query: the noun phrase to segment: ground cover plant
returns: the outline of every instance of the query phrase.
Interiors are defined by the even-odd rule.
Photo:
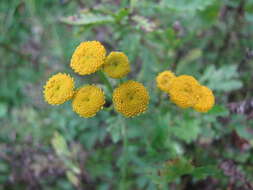
[[[32,0],[0,1],[0,53],[1,57],[0,70],[0,189],[6,190],[39,189],[65,190],[84,189],[108,190],[141,189],[149,190],[164,189],[178,190],[241,189],[253,189],[252,144],[253,108],[252,87],[253,71],[253,0],[155,0],[151,1],[123,0],[44,0],[40,1]]]

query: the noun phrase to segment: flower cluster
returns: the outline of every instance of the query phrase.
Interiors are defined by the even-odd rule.
[[[86,118],[96,115],[97,112],[102,109],[102,107],[105,103],[104,93],[103,93],[102,89],[94,85],[86,85],[76,90],[75,96],[73,100],[72,105],[73,110],[81,116],[84,117],[88,117]]]
[[[211,90],[207,87],[200,84],[199,83],[194,77],[187,75],[182,75],[177,77],[170,71],[165,71],[163,72],[158,74],[157,79],[156,77],[157,86],[163,91],[169,94],[170,100],[178,106],[182,108],[187,108],[191,107],[197,111],[200,112],[206,112],[210,110],[213,106],[215,102],[215,98]]]
[[[59,73],[53,76],[49,79],[44,87],[44,95],[45,99],[49,104],[53,105],[57,105],[62,104],[72,98],[74,94],[74,82],[73,78],[69,75],[61,73]]]
[[[159,74],[156,79],[157,84],[158,88],[159,88],[163,91],[168,92],[169,90],[169,85],[172,78],[175,78],[175,74],[172,72],[168,70],[167,70],[165,71],[164,71],[160,73]]]
[[[117,88],[114,90],[113,95],[113,102],[117,111],[121,113],[125,116],[128,117],[132,117],[144,112],[147,108],[149,100],[149,96],[147,91],[145,87],[140,83],[135,81],[130,80],[122,84]]]
[[[104,47],[100,42],[96,41],[86,41],[88,42],[83,42],[77,47],[72,56],[70,65],[73,70],[77,73],[81,75],[88,75],[93,73],[100,69],[104,62],[106,54],[106,51]]]
[[[45,101],[52,105],[57,105],[65,103],[67,101],[72,99],[72,110],[82,117],[86,118],[95,116],[98,111],[102,109],[105,102],[105,96],[102,89],[95,85],[86,85],[77,89],[74,86],[74,80],[69,74],[58,73],[49,79],[44,87],[44,95]],[[106,50],[100,42],[96,41],[88,41],[86,42],[82,42],[75,50],[71,59],[70,66],[74,71],[80,75],[89,75],[98,71],[103,73],[104,71],[109,77],[117,79],[124,77],[130,72],[130,66],[128,58],[123,52],[112,52],[106,57]],[[112,97],[112,101],[116,110],[117,111],[126,117],[132,117],[142,113],[146,110],[149,102],[149,96],[145,87],[141,83],[130,80],[119,85],[113,92]],[[110,85],[109,81],[107,85]]]
[[[124,53],[120,52],[111,52],[107,57],[105,61],[105,63],[103,67],[104,72],[112,78],[121,78],[127,75],[130,71],[130,67],[128,58]]]

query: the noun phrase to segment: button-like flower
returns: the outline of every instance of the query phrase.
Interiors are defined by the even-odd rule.
[[[201,86],[201,90],[197,102],[193,107],[196,111],[201,112],[206,112],[210,110],[213,106],[215,103],[215,98],[212,91],[207,87],[205,86]]]
[[[120,52],[111,52],[106,58],[105,63],[103,67],[105,72],[112,78],[121,78],[127,75],[130,71],[130,67],[128,58],[124,53]]]
[[[72,97],[74,93],[74,82],[73,78],[69,75],[63,73],[59,73],[55,75],[54,75],[49,79],[44,87],[44,97],[47,102],[52,105],[57,105],[62,104],[72,98]]]
[[[163,91],[165,92],[169,92],[171,80],[172,79],[176,77],[174,73],[168,70],[164,71],[158,74],[158,76],[156,78],[157,87]]]
[[[201,87],[197,80],[193,77],[188,75],[182,75],[178,77],[176,77],[171,80],[169,93],[171,101],[175,103],[177,105],[182,108],[187,108],[191,107],[196,104],[198,99]]]
[[[149,100],[149,96],[148,92],[144,86],[140,83],[135,81],[130,80],[122,84],[117,88],[114,90],[113,95],[113,101],[115,109],[122,114],[127,117],[132,117],[144,112],[145,112],[148,106]]]
[[[95,116],[98,111],[102,109],[104,104],[105,104],[105,98],[102,89],[94,85],[87,85],[78,89],[75,94],[73,98],[72,107],[74,112],[75,112],[81,116],[86,118]]]
[[[96,41],[86,41],[88,42],[83,42],[77,47],[72,56],[70,65],[73,70],[81,75],[87,75],[95,72],[100,69],[103,64],[104,64],[106,53],[106,51],[104,47],[100,42]]]

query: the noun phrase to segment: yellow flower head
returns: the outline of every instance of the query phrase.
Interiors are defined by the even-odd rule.
[[[104,47],[100,42],[96,41],[86,41],[88,42],[83,42],[77,47],[72,56],[70,65],[73,70],[81,75],[87,75],[95,72],[100,69],[104,62],[106,54],[106,51]]]
[[[162,91],[169,92],[171,79],[175,78],[176,77],[174,73],[168,70],[164,71],[158,74],[158,76],[156,78],[157,87],[161,89]]]
[[[121,78],[127,75],[130,71],[130,67],[128,58],[124,53],[120,52],[111,52],[106,58],[104,66],[104,70],[110,77],[115,78]]]
[[[98,111],[102,109],[104,104],[105,104],[105,98],[102,89],[94,85],[87,85],[83,87],[82,87],[76,91],[76,92],[73,99],[72,105],[73,111],[80,115],[81,117],[85,117],[86,118],[95,116]]]
[[[72,98],[72,97],[74,93],[74,82],[73,78],[66,74],[61,73],[57,73],[59,74],[54,75],[49,79],[44,87],[44,97],[45,101],[52,105],[57,105],[62,104]]]
[[[193,107],[196,111],[201,112],[206,112],[210,110],[213,106],[215,102],[215,98],[212,92],[209,88],[205,86],[201,86],[201,91],[200,91],[201,93],[200,94],[197,102]]]
[[[130,80],[122,84],[117,88],[114,90],[113,95],[113,102],[116,110],[122,114],[127,117],[132,117],[144,112],[147,109],[149,101],[149,95],[146,89],[141,83],[134,81]]]
[[[178,105],[178,106],[182,108],[186,108],[191,107],[197,103],[197,101],[200,91],[200,85],[197,80],[193,77],[188,75],[182,75],[178,77],[176,77],[171,80],[169,93],[171,101]]]

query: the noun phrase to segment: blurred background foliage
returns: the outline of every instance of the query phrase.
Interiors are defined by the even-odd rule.
[[[62,190],[81,189],[98,190],[121,189],[192,189],[253,189],[253,159],[252,155],[253,135],[253,87],[252,83],[253,75],[253,0],[67,0],[0,0],[0,7],[0,169],[0,189],[9,190],[35,189]],[[81,77],[73,73],[69,66],[71,54],[79,43],[88,40],[97,40],[102,42],[108,51],[116,50],[125,52],[130,59],[132,71],[127,79],[135,79],[145,84],[150,93],[151,99],[149,110],[141,116],[131,119],[124,119],[108,107],[92,119],[82,119],[72,112],[70,103],[55,107],[47,105],[43,100],[43,85],[52,74],[59,72],[67,72],[74,76],[78,86],[88,83],[99,83],[102,88],[106,89],[101,80],[95,75]],[[167,96],[159,91],[155,85],[155,76],[166,68],[178,74],[190,74],[212,89],[216,97],[216,105],[208,114],[201,114],[191,110],[183,110],[170,103]],[[117,84],[117,80],[111,80],[113,87]]]

